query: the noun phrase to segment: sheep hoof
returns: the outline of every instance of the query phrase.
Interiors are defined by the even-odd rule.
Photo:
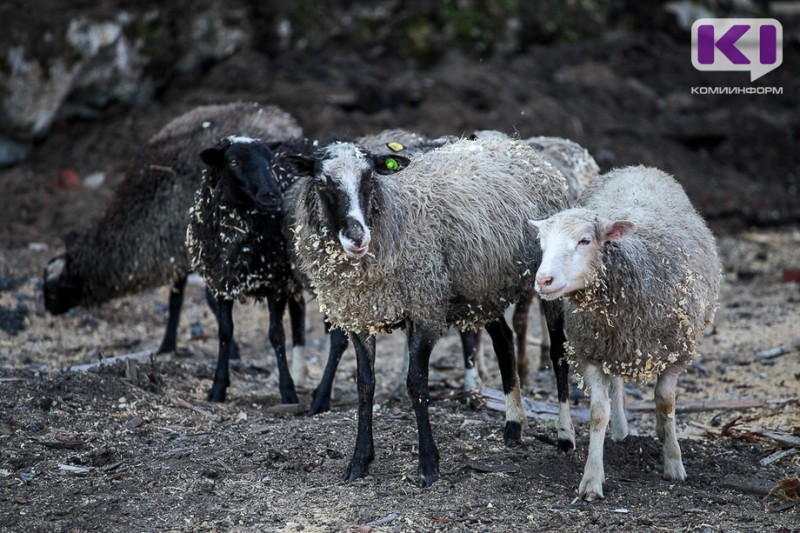
[[[575,445],[574,441],[567,439],[558,439],[557,444],[557,449],[561,452],[567,454],[575,450]]]
[[[226,387],[218,385],[215,383],[212,387],[207,396],[207,400],[211,402],[217,402],[221,403],[226,401]]]
[[[418,469],[417,485],[421,488],[426,488],[431,486],[439,477],[438,468],[433,466],[432,470],[430,467],[424,468],[421,464]],[[426,472],[424,471],[430,469],[430,470]]]
[[[510,447],[522,444],[521,435],[522,431],[522,427],[519,422],[511,421],[507,421],[505,426],[504,435],[504,441],[506,446]]]
[[[309,414],[313,415],[321,413],[330,411],[331,407],[331,401],[330,394],[323,394],[319,393],[319,389],[315,388],[312,393],[312,403],[309,410]]]
[[[587,480],[585,477],[581,482],[579,489],[579,497],[585,501],[592,502],[600,499],[604,499],[603,488],[603,483],[599,481]]]
[[[582,496],[583,501],[591,502],[595,501],[599,499],[604,499],[604,496],[595,492],[588,492]]]
[[[281,404],[298,404],[299,400],[297,395],[294,389],[288,389],[290,390],[281,391]]]
[[[368,474],[368,467],[372,459],[371,454],[362,454],[356,453],[351,460],[345,473],[344,481],[348,483],[353,482],[362,477]]]
[[[686,478],[686,472],[681,460],[664,460],[664,466],[663,479],[671,481],[684,481]]]

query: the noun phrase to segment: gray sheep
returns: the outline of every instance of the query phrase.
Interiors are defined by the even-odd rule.
[[[198,107],[171,121],[138,151],[104,216],[85,231],[66,238],[66,252],[54,258],[48,263],[45,273],[44,295],[46,308],[53,314],[61,314],[76,306],[97,305],[112,299],[171,283],[168,325],[158,353],[174,351],[184,287],[190,268],[185,243],[188,210],[200,181],[203,166],[198,156],[201,149],[232,133],[239,133],[269,139],[300,136],[302,132],[293,117],[275,107],[246,102]]]
[[[349,331],[358,356],[359,421],[356,448],[344,479],[351,481],[363,476],[374,456],[372,433],[372,406],[374,394],[375,335],[405,325],[409,337],[410,363],[407,385],[417,420],[419,435],[418,484],[428,486],[438,478],[438,453],[433,438],[427,410],[428,362],[432,347],[450,324],[462,330],[486,328],[493,341],[506,395],[506,444],[518,443],[526,420],[522,407],[514,360],[513,337],[502,312],[532,285],[532,271],[539,263],[541,251],[522,220],[549,216],[569,206],[564,176],[523,142],[495,137],[484,139],[455,141],[410,160],[396,155],[374,156],[353,143],[334,143],[320,150],[313,159],[294,158],[298,172],[313,176],[299,193],[296,232],[299,264],[317,293],[321,308],[335,325]]]
[[[670,480],[686,479],[675,429],[675,388],[679,373],[695,356],[698,336],[712,323],[717,306],[721,270],[713,235],[680,186],[670,175],[656,169],[638,166],[618,169],[598,178],[584,194],[581,207],[568,210],[541,221],[530,221],[537,227],[544,257],[536,275],[536,289],[544,300],[564,299],[567,361],[575,367],[590,395],[591,408],[589,453],[578,494],[588,501],[603,497],[603,441],[610,416],[612,440],[623,440],[628,432],[622,402],[621,378],[638,381],[657,380],[655,391],[657,434],[663,444],[664,478]],[[609,406],[609,385],[613,395]]]

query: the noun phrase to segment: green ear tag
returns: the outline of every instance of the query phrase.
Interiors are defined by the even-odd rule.
[[[397,142],[388,142],[386,146],[391,150],[395,152],[399,152],[403,150],[405,148],[404,147],[401,143]]]
[[[385,165],[387,169],[392,170],[396,170],[400,167],[398,163],[395,159],[391,158],[387,158],[385,161]]]

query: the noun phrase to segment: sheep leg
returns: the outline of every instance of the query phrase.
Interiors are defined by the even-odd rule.
[[[374,447],[372,429],[372,420],[375,384],[374,364],[375,360],[375,337],[362,335],[351,332],[350,337],[353,343],[357,357],[357,385],[359,401],[358,412],[358,429],[355,450],[344,477],[345,482],[351,482],[367,474],[369,465],[374,458]]]
[[[564,321],[563,310],[558,303],[542,301],[542,307],[546,320],[546,329],[548,330],[551,343],[550,353],[551,361],[556,378],[557,392],[559,407],[557,438],[557,449],[567,454],[575,449],[575,432],[571,417],[569,402],[569,368],[564,355],[564,344],[566,340],[563,325]]]
[[[296,384],[301,385],[305,382],[308,376],[308,368],[305,359],[305,301],[301,292],[295,295],[291,295],[288,303],[290,320],[292,332],[292,357],[291,374]]]
[[[603,484],[605,480],[603,460],[603,450],[605,435],[609,420],[610,410],[608,393],[609,379],[598,366],[587,363],[583,373],[585,385],[590,389],[590,438],[588,455],[583,476],[579,488],[579,496],[586,501],[593,501],[604,498],[603,489]]]
[[[611,431],[611,439],[617,442],[624,440],[628,435],[628,426],[625,414],[624,399],[624,384],[622,378],[616,376],[611,378],[610,387],[611,413],[610,425]]]
[[[226,398],[226,390],[230,383],[229,366],[229,359],[234,327],[232,316],[233,300],[223,300],[217,305],[219,327],[218,331],[219,343],[219,347],[218,360],[212,387],[208,395],[208,401],[219,402],[224,402]]]
[[[506,421],[504,433],[504,441],[507,447],[521,443],[521,434],[527,420],[522,404],[518,377],[514,354],[513,333],[502,315],[495,320],[489,323],[485,327],[492,340],[501,375],[505,400]]]
[[[327,361],[322,378],[318,386],[312,393],[313,400],[310,409],[310,414],[316,414],[330,410],[334,378],[342,355],[347,348],[348,344],[347,336],[345,332],[337,328],[330,332],[329,339],[329,352]],[[330,328],[326,323],[326,329]]]
[[[527,352],[527,338],[528,316],[529,311],[534,294],[533,290],[526,292],[515,305],[512,322],[515,335],[516,335],[517,355],[517,363],[520,386],[524,386],[530,383],[530,363]]]
[[[216,299],[208,288],[206,288],[206,300],[209,307],[217,320],[218,328],[221,328],[220,321],[220,312],[219,305]],[[238,345],[235,340],[231,339],[230,344],[229,360],[236,361],[240,360],[240,354],[238,349]]]
[[[464,388],[465,392],[469,392],[478,391],[481,386],[481,380],[476,362],[476,358],[478,345],[476,332],[470,331],[462,331],[460,334],[463,353],[465,370],[464,383]]]
[[[658,437],[662,441],[664,466],[663,477],[668,480],[677,481],[685,481],[686,475],[676,434],[675,409],[675,392],[678,375],[682,369],[673,367],[664,371],[658,378],[655,390],[656,414],[656,424]]]
[[[279,374],[279,388],[281,396],[281,402],[284,404],[295,404],[299,402],[288,366],[285,343],[285,332],[283,326],[283,317],[286,307],[288,298],[287,295],[276,292],[271,292],[267,295],[269,314],[269,330],[268,334],[270,342],[276,354]]]
[[[174,352],[176,348],[177,333],[183,300],[185,286],[188,278],[184,276],[175,281],[170,291],[168,310],[168,317],[166,330],[161,344],[158,350],[158,354]]]
[[[551,365],[551,345],[552,345],[544,309],[543,302],[537,298],[539,302],[541,329],[541,335],[540,358],[538,368],[540,370],[545,370],[550,363]]]
[[[407,382],[408,395],[415,413],[419,439],[419,459],[417,485],[421,487],[431,486],[439,477],[439,453],[435,444],[429,419],[428,406],[430,399],[428,392],[428,377],[429,361],[435,340],[435,336],[428,331],[409,322],[408,329],[409,363]]]

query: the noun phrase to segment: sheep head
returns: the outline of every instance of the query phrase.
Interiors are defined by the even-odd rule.
[[[287,156],[286,163],[296,175],[313,177],[313,186],[318,197],[322,222],[337,236],[343,249],[348,256],[356,258],[364,256],[369,250],[371,239],[371,221],[374,192],[379,176],[392,174],[405,168],[411,162],[406,158],[397,154],[383,155],[373,155],[357,144],[344,142],[335,142],[321,149],[311,158],[300,156]]]
[[[625,220],[611,221],[602,219],[594,212],[584,209],[568,209],[541,221],[530,220],[529,224],[538,230],[538,236],[543,254],[540,266],[536,274],[536,291],[544,299],[551,300],[573,293],[587,287],[596,276],[603,247],[610,242],[623,240],[634,231],[634,223]]]

